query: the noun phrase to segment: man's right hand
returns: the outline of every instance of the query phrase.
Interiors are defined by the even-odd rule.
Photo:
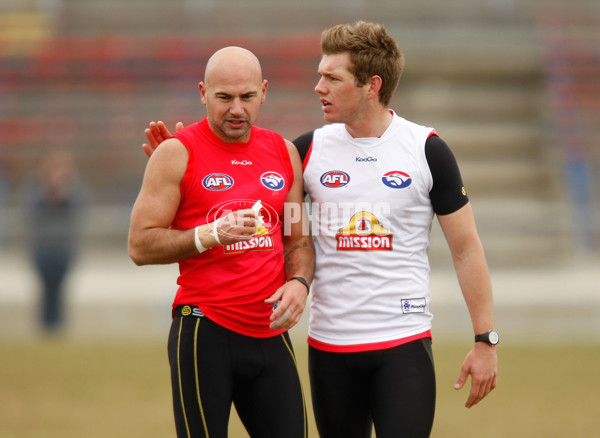
[[[172,134],[170,132],[162,121],[157,122],[151,121],[148,128],[144,131],[148,141],[149,142],[142,145],[143,150],[144,150],[148,157],[150,157],[156,148],[165,140],[171,137]],[[177,132],[184,128],[183,122],[177,122],[175,128]]]
[[[220,243],[224,245],[231,244],[242,241],[247,241],[253,238],[256,232],[259,221],[257,213],[251,209],[243,209],[230,212],[226,215],[222,216],[210,226],[216,226],[216,232],[218,235]]]

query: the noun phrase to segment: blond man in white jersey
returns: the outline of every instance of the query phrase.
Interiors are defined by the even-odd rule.
[[[326,125],[293,141],[303,155],[305,188],[312,200],[316,265],[309,331],[309,363],[314,411],[321,437],[370,437],[373,423],[378,437],[427,437],[432,429],[435,404],[435,377],[431,352],[431,325],[428,252],[432,219],[436,214],[449,246],[477,340],[464,361],[456,387],[461,389],[470,374],[472,382],[466,406],[470,407],[482,400],[496,385],[497,365],[491,283],[485,256],[476,228],[472,209],[463,186],[457,164],[450,150],[431,128],[420,126],[401,118],[387,107],[397,86],[403,67],[402,52],[384,27],[371,23],[359,22],[354,25],[339,25],[324,31],[321,40],[322,57],[318,71],[320,78],[315,90],[319,94]]]

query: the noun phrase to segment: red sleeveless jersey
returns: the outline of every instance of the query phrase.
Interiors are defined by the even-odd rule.
[[[181,204],[172,225],[173,229],[184,230],[212,222],[231,211],[250,208],[260,199],[264,208],[259,212],[269,233],[254,237],[248,242],[217,246],[179,263],[178,290],[172,307],[186,304],[198,306],[207,317],[226,328],[245,335],[264,338],[280,334],[282,330],[273,330],[269,328],[272,305],[263,302],[285,283],[282,235],[282,221],[285,200],[295,178],[285,140],[276,132],[252,126],[249,143],[225,143],[212,132],[206,119],[176,133],[174,137],[181,141],[189,151],[189,160],[181,187]]]

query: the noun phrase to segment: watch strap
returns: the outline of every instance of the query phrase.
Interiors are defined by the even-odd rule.
[[[298,276],[293,276],[295,277],[292,277],[288,280],[296,280],[302,283],[307,289],[307,296],[310,292],[310,287],[306,279],[302,277]]]
[[[498,337],[497,332],[493,331],[495,330],[491,330],[487,332],[482,334],[476,334],[474,338],[475,342],[484,342],[490,345],[496,345],[498,342]],[[496,342],[492,342],[491,337],[492,333],[494,335],[495,341]]]

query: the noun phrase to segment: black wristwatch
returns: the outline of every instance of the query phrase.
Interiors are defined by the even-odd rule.
[[[498,333],[494,330],[491,330],[485,333],[475,335],[475,342],[484,342],[492,346],[498,345],[499,341],[499,337]]]

